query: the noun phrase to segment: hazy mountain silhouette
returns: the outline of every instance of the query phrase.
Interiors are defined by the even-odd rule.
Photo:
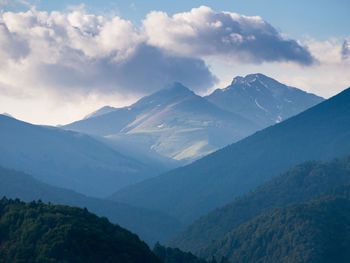
[[[139,206],[155,208],[181,219],[184,223],[189,223],[212,210],[231,201],[236,197],[277,176],[291,167],[306,160],[327,160],[345,155],[350,152],[350,89],[347,89],[336,96],[302,113],[283,122],[258,132],[251,136],[220,150],[184,167],[176,169],[156,177],[128,187],[119,191],[110,198]]]
[[[179,83],[176,83],[171,86],[141,99],[134,104],[128,107],[113,110],[104,114],[95,116],[64,126],[64,128],[101,136],[103,136],[115,144],[127,148],[133,147],[136,152],[141,151],[148,154],[153,152],[163,156],[177,160],[193,160],[212,152],[217,149],[242,138],[257,130],[259,127],[252,122],[236,114],[221,109],[194,93],[190,90]]]
[[[224,206],[213,211],[197,220],[184,231],[171,241],[168,245],[187,251],[197,252],[201,248],[211,244],[213,240],[219,240],[243,223],[248,221],[259,215],[280,207],[295,203],[307,201],[331,194],[338,187],[345,184],[350,183],[350,155],[344,158],[333,160],[329,162],[309,161],[294,167],[288,171],[257,188],[253,191],[239,198]]]
[[[152,246],[158,241],[164,242],[170,238],[182,228],[181,224],[175,219],[160,212],[134,207],[129,205],[101,199],[88,197],[73,191],[48,185],[37,180],[27,174],[7,169],[0,167],[0,200],[3,196],[14,199],[18,198],[24,201],[28,202],[39,199],[46,203],[50,202],[56,204],[60,204],[73,206],[77,206],[82,208],[86,207],[90,211],[100,216],[105,216],[112,222],[118,224],[139,235],[140,238]]]
[[[31,174],[42,181],[48,183],[58,186],[72,189],[85,194],[97,196],[107,196],[109,192],[110,194],[116,189],[152,176],[155,172],[152,167],[120,153],[89,136],[79,133],[46,126],[32,125],[0,114],[0,165],[6,167],[24,171]]]

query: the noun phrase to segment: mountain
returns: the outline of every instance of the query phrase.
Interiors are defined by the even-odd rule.
[[[230,86],[223,89],[216,89],[213,93],[206,97],[207,100],[224,109],[238,114],[258,124],[262,128],[278,123],[303,111],[325,100],[313,94],[308,93],[296,88],[287,86],[277,81],[262,74],[251,74],[244,77],[239,76],[234,78]]]
[[[122,154],[89,136],[79,133],[52,127],[33,125],[0,114],[0,165],[5,167],[23,171],[46,183],[74,190],[89,195],[102,197],[113,193],[116,189],[152,176],[155,174],[154,168]]]
[[[328,160],[345,155],[350,153],[350,88],[333,97],[292,118],[258,132],[238,142],[228,146],[191,164],[168,172],[156,177],[125,188],[114,194],[111,199],[165,212],[180,219],[185,223],[189,223],[212,210],[225,204],[273,178],[290,168],[307,160]]]
[[[74,206],[85,208],[98,215],[107,217],[110,221],[130,230],[139,235],[141,239],[152,245],[158,241],[163,243],[182,229],[181,224],[175,219],[160,212],[141,208],[134,207],[129,205],[96,198],[88,197],[70,190],[51,186],[44,183],[40,182],[29,175],[21,172],[10,170],[0,167],[0,199],[4,196],[14,199],[18,198],[27,202],[41,200],[46,203],[50,203]]]
[[[329,198],[327,199],[314,201],[302,204],[298,204],[279,209],[265,214],[256,218],[241,226],[227,235],[221,240],[212,244],[199,252],[201,256],[207,258],[214,256],[218,258],[226,257],[230,262],[241,263],[255,263],[266,262],[273,263],[288,262],[299,263],[306,262],[310,263],[349,262],[350,258],[350,201],[342,198]]]
[[[191,161],[214,151],[221,147],[245,137],[258,129],[257,125],[239,115],[223,110],[199,96],[179,83],[175,83],[171,86],[141,99],[134,104],[128,107],[116,109],[101,115],[99,114],[89,118],[64,126],[67,129],[104,137],[119,147],[130,148],[135,152],[142,152],[146,154],[156,154],[176,160]]]
[[[97,117],[108,113],[114,111],[118,109],[118,108],[113,107],[109,106],[105,106],[96,111],[91,113],[84,117],[84,119],[87,119]]]
[[[199,249],[209,245],[215,240],[219,240],[242,224],[262,214],[287,205],[308,201],[328,195],[339,195],[344,196],[338,188],[345,184],[350,183],[350,155],[341,159],[336,159],[329,162],[323,162],[309,161],[294,167],[285,173],[259,187],[253,191],[239,198],[224,206],[213,211],[197,220],[184,231],[171,241],[168,245],[172,247],[177,247],[186,251],[198,252]]]
[[[1,232],[0,239],[0,262],[3,263],[9,262],[13,263],[28,262],[57,262],[78,263],[82,262],[97,263],[101,262],[160,263],[160,260],[153,254],[145,243],[141,242],[137,236],[126,230],[116,225],[111,224],[106,218],[100,218],[84,209],[55,205],[46,205],[40,202],[24,203],[18,200],[12,200],[2,199],[0,202],[0,228]]]

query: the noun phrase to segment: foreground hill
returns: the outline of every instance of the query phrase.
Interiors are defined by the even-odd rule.
[[[115,109],[108,107],[103,108],[84,119],[65,126],[63,128],[105,137],[120,147],[133,148],[134,152],[155,153],[175,160],[190,161],[203,156],[228,144],[243,138],[258,129],[257,125],[241,116],[224,110],[207,101],[179,83],[175,83],[174,85],[143,98],[134,104],[124,108]]]
[[[56,204],[61,204],[88,208],[92,212],[100,216],[105,216],[112,222],[120,225],[139,235],[141,239],[153,246],[157,241],[164,242],[173,236],[181,230],[181,224],[175,219],[162,213],[136,207],[111,201],[87,197],[70,190],[54,187],[40,182],[29,175],[0,167],[0,199],[4,196],[14,199],[18,198],[24,201],[28,202],[39,199],[46,203],[50,202]]]
[[[160,263],[160,261],[149,249],[145,243],[141,242],[137,236],[122,228],[116,225],[111,224],[106,218],[99,218],[86,210],[64,206],[52,205],[48,205],[32,202],[27,204],[22,202],[3,199],[0,202],[0,229],[1,233],[0,238],[0,262],[9,262],[13,263],[26,262],[50,262],[83,263],[117,262],[124,263],[128,262],[133,263]]]
[[[169,243],[170,246],[179,248],[186,251],[198,252],[199,249],[208,245],[215,240],[219,240],[242,224],[252,219],[257,216],[272,210],[294,203],[304,202],[330,194],[334,195],[334,189],[347,183],[350,183],[350,156],[344,158],[335,160],[328,162],[322,162],[310,161],[294,167],[287,172],[257,188],[257,189],[237,199],[221,208],[219,208],[197,220],[184,231]]]
[[[350,262],[350,201],[342,198],[330,198],[302,204],[293,205],[273,211],[258,217],[241,226],[227,235],[222,239],[201,250],[199,254],[203,257],[211,258],[213,255],[218,258],[225,257],[231,262],[236,263],[260,263],[264,262],[275,263],[286,262],[301,263],[306,262],[311,263]]]
[[[218,263],[215,259],[208,261],[198,258],[189,252],[184,252],[176,248],[171,248],[162,246],[158,243],[157,243],[152,250],[155,255],[164,263]],[[227,262],[223,262],[221,263],[225,263]]]
[[[119,191],[111,197],[112,199],[148,208],[156,209],[177,217],[185,223],[189,223],[212,210],[231,201],[236,197],[244,194],[267,181],[277,176],[291,167],[308,160],[328,160],[349,154],[350,150],[350,88],[336,96],[292,118],[258,132],[242,140],[205,157],[189,165],[171,171],[156,177],[128,187]]]
[[[303,111],[325,100],[313,94],[308,93],[296,88],[287,86],[277,81],[262,74],[251,74],[244,77],[235,77],[230,85],[224,89],[216,89],[213,93],[206,97],[207,100],[224,109],[235,113],[245,117],[256,123],[262,128],[278,123]]]
[[[32,125],[0,114],[0,165],[29,173],[41,181],[54,185],[71,189],[88,195],[99,196],[106,196],[114,191],[118,188],[131,184],[154,175],[152,168],[130,157],[125,156],[89,136],[75,132],[67,131],[56,128]]]

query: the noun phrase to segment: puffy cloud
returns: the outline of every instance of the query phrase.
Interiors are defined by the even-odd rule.
[[[17,60],[21,58],[26,56],[29,52],[28,43],[24,40],[20,38],[17,34],[11,34],[11,33],[6,25],[6,24],[0,22],[0,47],[1,45],[0,54],[0,58],[2,62],[5,62],[10,59]]]
[[[306,47],[293,40],[285,40],[276,29],[260,17],[251,17],[228,12],[215,12],[211,8],[204,6],[193,9],[189,12],[175,14],[171,18],[165,12],[151,12],[143,22],[144,29],[148,38],[148,43],[165,49],[176,54],[201,57],[206,56],[219,56],[240,62],[250,62],[255,63],[281,61],[289,61],[296,62],[303,65],[309,65],[313,63],[314,59]]]
[[[0,82],[3,90],[15,89],[10,94],[26,93],[31,94],[44,92],[55,96],[59,95],[71,100],[82,94],[96,93],[107,94],[122,94],[126,97],[144,95],[162,88],[169,82],[180,81],[194,89],[201,90],[209,88],[216,80],[202,59],[167,55],[159,48],[148,45],[145,40],[145,36],[136,29],[131,22],[117,17],[107,18],[86,13],[81,9],[74,10],[68,13],[54,12],[40,12],[33,9],[29,11],[17,13],[7,12],[0,13],[0,44],[2,48],[0,52],[0,57],[7,65],[0,67]]]
[[[347,40],[344,40],[341,51],[342,59],[345,60],[350,56],[350,46]]]

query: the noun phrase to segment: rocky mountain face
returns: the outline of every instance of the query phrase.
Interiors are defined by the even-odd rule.
[[[189,223],[212,210],[229,202],[235,198],[249,191],[275,177],[295,165],[308,160],[327,160],[345,155],[350,152],[350,88],[334,97],[276,125],[271,126],[188,165],[168,172],[156,177],[125,188],[113,195],[112,199],[140,206],[157,209],[172,215],[185,222]]]
[[[236,77],[230,86],[225,89],[219,89],[206,97],[200,97],[178,82],[162,90],[141,99],[134,104],[123,108],[115,108],[106,106],[89,115],[84,119],[62,127],[73,130],[103,137],[115,147],[127,151],[132,155],[139,155],[141,161],[146,155],[160,161],[179,160],[178,165],[195,160],[243,138],[258,130],[279,122],[323,101],[323,99],[295,88],[289,87],[261,74],[254,74],[244,77]]]
[[[251,74],[244,77],[239,76],[234,78],[231,84],[224,89],[218,89],[208,96],[206,96],[206,99],[216,105],[228,111],[238,114],[251,120],[262,128],[278,123],[307,109],[323,101],[324,99],[313,94],[308,93],[296,88],[285,85],[273,79],[262,74]]]
[[[259,128],[256,124],[237,114],[232,113],[222,109],[207,101],[179,83],[175,84],[165,89],[143,98],[131,106],[114,110],[104,114],[95,114],[89,118],[64,126],[65,129],[69,129],[105,137],[113,144],[125,148],[134,148],[136,152],[143,152],[147,154],[155,154],[167,157],[171,159],[189,161],[199,158],[216,150],[221,147],[245,137]]]

